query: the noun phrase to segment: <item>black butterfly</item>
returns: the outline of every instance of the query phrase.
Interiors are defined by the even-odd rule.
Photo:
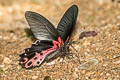
[[[69,47],[68,45],[67,47],[67,45],[69,41],[69,37],[72,32],[73,29],[75,25],[78,13],[78,7],[76,5],[72,5],[65,13],[63,17],[61,19],[58,25],[57,30],[53,25],[53,24],[49,22],[46,18],[39,14],[34,12],[28,11],[25,13],[25,17],[31,29],[31,30],[36,38],[38,39],[30,48],[26,48],[23,54],[20,55],[20,63],[23,67],[27,68],[31,68],[36,66],[40,66],[43,62],[50,59],[65,53],[65,51],[67,51]]]

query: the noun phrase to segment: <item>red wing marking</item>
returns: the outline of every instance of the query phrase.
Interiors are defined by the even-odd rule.
[[[59,36],[58,39],[59,42],[57,42],[58,46],[61,47],[61,38]]]
[[[48,54],[56,50],[56,48],[50,48],[46,50],[41,52],[42,53],[38,53],[36,52],[34,57],[29,60],[25,65],[25,68],[29,68],[33,66],[39,66],[44,60]]]
[[[59,43],[58,44],[60,48],[62,43],[63,46],[64,44],[63,40],[59,37],[58,38]]]
[[[29,60],[27,58],[24,58],[24,61],[20,63],[23,64],[25,63]]]
[[[24,58],[24,61],[21,62],[22,65],[23,63],[25,68],[30,68],[34,66],[38,66],[44,61],[48,54],[49,54],[54,51],[58,48],[62,46],[63,44],[64,46],[64,43],[60,37],[58,37],[58,41],[53,41],[52,44],[53,42],[53,47],[40,52],[39,53],[37,52],[33,53],[35,54],[33,58],[32,56],[32,58],[28,60],[28,58]],[[26,53],[25,55],[27,55]]]
[[[58,41],[53,41],[53,47],[56,48],[57,48],[57,44],[60,48],[63,44],[64,46],[64,43],[60,37],[58,37]]]
[[[60,45],[61,44],[57,41],[53,41],[53,47],[56,48],[57,48],[57,43],[59,47]]]

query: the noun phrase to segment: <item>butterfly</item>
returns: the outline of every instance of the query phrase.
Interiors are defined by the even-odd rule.
[[[36,42],[32,44],[30,48],[26,48],[22,54],[20,54],[20,63],[24,68],[29,69],[37,66],[41,66],[45,61],[55,58],[57,56],[61,56],[59,55],[65,54],[66,50],[67,52],[69,48],[69,46],[67,46],[69,42],[69,38],[71,34],[76,23],[78,13],[78,9],[77,5],[72,5],[65,13],[58,24],[57,28],[55,28],[53,24],[46,19],[46,18],[39,14],[35,12],[30,11],[26,11],[25,16],[26,19],[29,25],[31,30],[33,33],[33,34],[38,40],[34,41]]]

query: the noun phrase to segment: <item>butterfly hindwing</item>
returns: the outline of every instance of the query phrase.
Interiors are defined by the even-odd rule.
[[[25,49],[24,53],[20,55],[21,59],[20,57],[20,63],[21,61],[20,65],[21,63],[23,67],[27,68],[31,68],[36,66],[40,66],[46,59],[47,57],[50,53],[55,51],[57,49],[53,47],[52,42],[53,41],[48,41],[42,40],[44,41],[40,40],[42,41],[38,41],[34,44],[31,44],[33,45],[29,48]]]
[[[61,19],[58,25],[57,30],[59,34],[63,40],[64,41],[66,41],[67,37],[71,34],[72,31],[75,26],[76,21],[78,13],[78,7],[76,5],[72,5],[65,13]]]
[[[25,17],[27,21],[30,26],[31,30],[36,38],[40,40],[57,40],[58,36],[59,36],[57,31],[53,25],[53,24],[49,22],[46,18],[39,14],[31,11],[27,11],[25,14]]]

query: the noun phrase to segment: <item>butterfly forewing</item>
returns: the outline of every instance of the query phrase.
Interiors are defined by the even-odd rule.
[[[70,7],[65,13],[61,19],[58,25],[57,30],[59,34],[63,40],[64,42],[71,33],[75,25],[78,13],[78,7],[75,5],[74,5]]]
[[[57,31],[53,25],[53,24],[50,23],[46,18],[39,14],[34,12],[29,11],[28,10],[25,14],[26,19],[28,23],[30,26],[31,30],[36,38],[40,40],[57,40],[58,36],[59,36]]]

